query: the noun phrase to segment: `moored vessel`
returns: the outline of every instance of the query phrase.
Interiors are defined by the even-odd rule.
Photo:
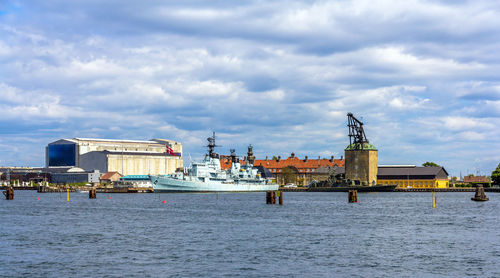
[[[169,175],[161,176],[149,175],[155,192],[242,192],[259,191],[278,190],[278,185],[273,183],[269,180],[264,178],[258,173],[258,169],[254,168],[252,163],[248,163],[241,165],[233,149],[231,153],[232,164],[230,169],[226,171],[221,169],[219,154],[214,152],[215,145],[215,132],[212,137],[207,138],[208,142],[208,154],[206,154],[202,162],[194,163],[187,173],[179,172]]]

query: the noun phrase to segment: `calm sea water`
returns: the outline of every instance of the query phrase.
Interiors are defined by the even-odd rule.
[[[461,277],[465,276],[500,277],[500,193],[489,193],[490,202],[479,203],[469,200],[473,193],[437,193],[437,207],[432,209],[431,193],[359,193],[359,203],[347,204],[347,193],[284,193],[284,206],[265,204],[265,193],[221,194],[98,194],[98,199],[90,200],[88,194],[70,193],[70,202],[66,202],[66,194],[52,193],[40,194],[30,191],[16,191],[14,201],[0,200],[0,277],[263,277],[281,276],[294,277]]]

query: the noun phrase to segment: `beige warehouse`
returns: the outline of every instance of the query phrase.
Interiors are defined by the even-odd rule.
[[[123,175],[145,175],[149,174],[160,175],[172,173],[177,169],[183,167],[182,150],[182,144],[173,140],[161,139],[153,139],[148,141],[128,140],[92,139],[86,138],[75,138],[71,139],[62,139],[48,144],[46,148],[46,164],[48,168],[57,167],[78,167],[87,171],[98,170],[102,172],[118,172]],[[172,151],[167,150],[169,147]]]

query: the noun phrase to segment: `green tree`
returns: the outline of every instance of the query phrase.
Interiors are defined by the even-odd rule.
[[[422,166],[427,167],[439,167],[441,166],[433,162],[426,162],[422,164]]]
[[[282,170],[281,174],[283,178],[283,180],[285,184],[290,183],[295,183],[297,178],[296,173],[291,167],[284,167]]]
[[[500,185],[500,162],[496,169],[492,172],[491,176],[492,182],[493,184]]]

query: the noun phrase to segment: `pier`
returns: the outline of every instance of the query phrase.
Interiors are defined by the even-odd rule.
[[[86,192],[94,190],[98,193],[154,193],[153,188],[149,187],[137,187],[121,188],[89,187],[53,187],[42,186],[33,188],[28,190],[36,190],[40,193],[51,193],[66,192],[67,189],[69,189],[69,192]]]
[[[450,188],[396,188],[395,187],[394,192],[433,192],[431,191],[438,192],[476,192],[476,188],[475,187],[463,188],[456,188],[452,187]],[[500,192],[500,188],[496,187],[492,187],[488,188],[484,188],[485,193],[486,192]]]
[[[152,187],[137,187],[121,188],[89,187],[74,187],[70,186],[69,188],[70,192],[83,191],[90,191],[91,189],[95,189],[97,193],[155,193]],[[457,192],[477,192],[475,187],[460,188],[458,187],[451,187],[449,188],[396,188],[390,191],[385,190],[379,192]],[[289,188],[283,187],[279,187],[279,191],[286,192],[349,192],[349,187],[317,187],[313,188],[303,187]],[[51,193],[66,192],[67,187],[30,186],[17,186],[12,188],[15,190],[36,190],[40,193]],[[500,193],[500,187],[487,187],[483,189],[486,192],[493,192]],[[0,190],[6,190],[8,186],[1,186]],[[363,190],[357,190],[363,193]],[[367,190],[371,188],[367,186]]]

